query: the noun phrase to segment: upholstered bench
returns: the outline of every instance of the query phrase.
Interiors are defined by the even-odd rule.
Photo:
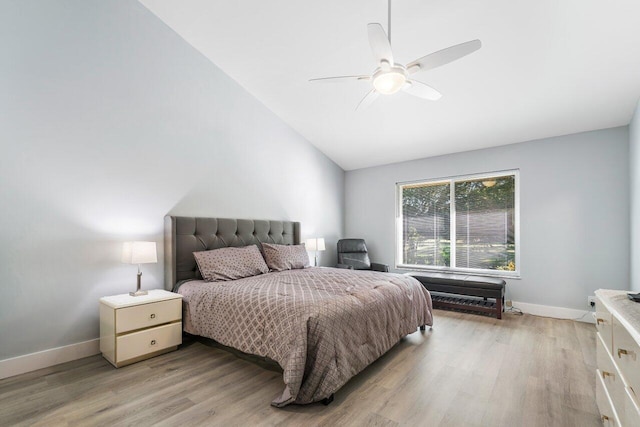
[[[434,308],[455,309],[495,314],[497,319],[501,319],[503,310],[505,289],[506,282],[501,279],[460,274],[425,272],[411,272],[406,274],[414,277],[423,284],[425,288],[431,292],[439,293],[432,296]],[[480,297],[483,299],[458,297],[458,295],[469,297]],[[441,293],[451,295],[440,295]]]

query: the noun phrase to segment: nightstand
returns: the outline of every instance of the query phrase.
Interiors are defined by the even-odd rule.
[[[133,297],[127,294],[104,297],[100,299],[100,350],[105,358],[116,367],[120,367],[175,350],[182,341],[182,295],[162,290],[150,290],[147,295]]]

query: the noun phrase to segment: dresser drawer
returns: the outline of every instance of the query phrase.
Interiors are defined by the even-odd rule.
[[[182,323],[178,322],[120,336],[116,338],[116,352],[118,361],[122,362],[151,353],[181,344],[182,336]]]
[[[620,427],[618,415],[613,408],[610,397],[603,382],[601,370],[597,369],[596,371],[597,375],[596,382],[596,402],[601,415],[601,418],[604,426],[609,427]]]
[[[597,330],[600,334],[610,353],[613,354],[612,333],[612,315],[608,309],[604,305],[600,299],[596,296],[595,303],[596,301],[595,308],[596,326]]]
[[[617,368],[608,350],[607,350],[599,332],[596,335],[597,359],[597,367],[603,382],[613,403],[614,407],[619,408],[623,406],[625,390],[625,385]]]
[[[612,355],[627,385],[638,395],[640,392],[640,347],[623,325],[622,326],[615,316],[613,318],[613,351]]]
[[[131,307],[127,307],[116,310],[116,334],[138,329],[145,328],[182,319],[181,318],[182,312],[182,299],[172,299],[163,301],[149,303]]]
[[[623,417],[625,426],[640,426],[640,403],[636,395],[628,386],[625,390],[625,394],[624,415]]]

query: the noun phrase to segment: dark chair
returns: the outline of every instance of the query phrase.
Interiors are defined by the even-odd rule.
[[[338,262],[337,268],[343,268],[359,270],[371,270],[383,272],[388,272],[389,269],[388,265],[376,263],[372,263],[370,260],[364,239],[342,239],[337,242]]]

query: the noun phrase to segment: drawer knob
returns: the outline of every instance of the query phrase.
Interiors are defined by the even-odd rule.
[[[620,348],[619,347],[617,352],[619,358],[622,358],[622,355],[626,355],[630,357],[635,361],[636,359],[636,353],[633,351]]]
[[[606,371],[602,371],[602,378],[605,379],[607,378],[605,377],[611,376],[609,377],[614,377],[614,374],[611,373]]]
[[[150,316],[151,319],[155,319],[156,318],[156,314],[154,313],[153,312]]]
[[[609,416],[603,415],[601,417],[602,422],[607,421],[611,418],[607,417]]]
[[[151,343],[151,345],[155,345],[156,344],[156,340],[152,340]]]
[[[598,325],[602,323],[603,324],[605,324],[606,323],[604,319],[600,318],[597,318],[596,321]]]

